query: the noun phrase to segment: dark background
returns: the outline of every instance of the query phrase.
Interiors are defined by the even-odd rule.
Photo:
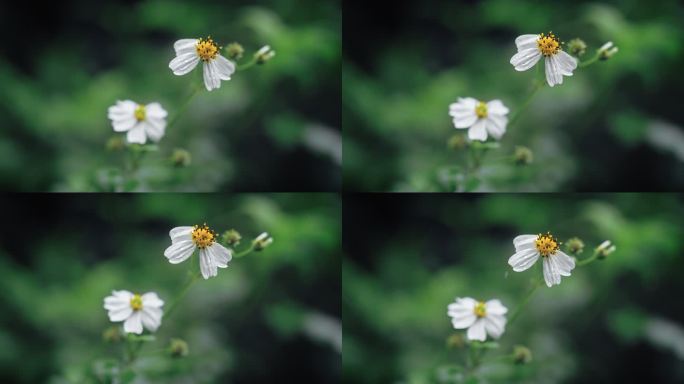
[[[626,0],[601,2],[568,0],[548,2],[504,0],[478,1],[396,1],[387,7],[369,7],[367,2],[352,0],[344,2],[343,106],[345,157],[344,178],[346,191],[431,191],[447,189],[440,175],[445,167],[459,163],[459,154],[447,149],[447,138],[463,130],[454,130],[447,107],[459,97],[469,96],[486,100],[500,98],[514,113],[527,95],[534,71],[516,72],[508,62],[516,50],[514,40],[520,34],[554,31],[565,42],[580,36],[588,45],[585,61],[606,41],[613,41],[621,50],[610,60],[579,69],[560,86],[543,88],[520,119],[501,139],[502,148],[489,156],[490,162],[483,169],[479,191],[678,191],[684,189],[684,122],[679,104],[684,97],[684,81],[679,71],[684,65],[682,50],[684,8],[679,0],[646,1]],[[535,153],[535,163],[522,169],[492,161],[513,152],[514,145],[525,145]]]
[[[334,191],[341,186],[341,165],[340,108],[341,6],[339,1],[299,1],[279,0],[257,1],[97,1],[75,0],[63,2],[13,1],[0,3],[0,33],[7,38],[0,48],[0,189],[15,191],[95,191],[107,189],[106,175],[122,163],[122,154],[105,151],[105,141],[114,135],[106,110],[118,100],[129,99],[142,103],[159,101],[169,113],[169,121],[185,100],[192,82],[202,83],[197,70],[185,76],[174,76],[167,65],[174,56],[173,43],[181,38],[211,35],[222,46],[238,40],[246,50],[242,63],[249,61],[256,50],[268,43],[278,54],[265,65],[234,74],[232,81],[222,82],[222,87],[209,93],[203,87],[175,126],[168,129],[158,152],[146,159],[140,172],[143,179],[137,191]],[[164,162],[176,147],[188,149],[193,154],[193,164],[187,169],[175,170]]]
[[[683,381],[684,313],[677,300],[684,292],[680,272],[684,263],[683,196],[666,194],[511,195],[507,194],[451,196],[430,194],[346,195],[343,208],[343,293],[342,304],[344,331],[343,376],[347,383],[454,383],[439,380],[439,369],[449,364],[463,363],[464,351],[445,347],[446,339],[454,333],[445,309],[455,297],[498,298],[512,311],[521,300],[531,279],[542,274],[536,267],[521,273],[513,273],[506,261],[515,252],[511,241],[516,235],[549,231],[563,242],[576,235],[587,244],[579,259],[590,257],[594,247],[609,238],[618,249],[605,260],[577,268],[558,286],[539,289],[515,324],[508,327],[495,354],[507,354],[516,343],[530,347],[534,360],[530,365],[518,366],[502,363],[485,365],[478,381],[491,383],[640,382],[674,383]]]
[[[0,195],[0,208],[4,218],[0,233],[0,382],[7,383],[92,383],[95,364],[102,359],[116,357],[120,346],[102,343],[101,332],[111,325],[102,306],[104,297],[119,289],[140,292],[156,291],[168,307],[185,281],[190,262],[171,265],[162,254],[170,244],[169,230],[176,226],[206,222],[219,233],[231,228],[239,230],[244,238],[237,250],[245,249],[260,232],[268,231],[275,240],[269,248],[232,261],[217,277],[196,282],[170,319],[164,319],[156,335],[158,340],[142,349],[147,352],[165,348],[170,337],[179,337],[189,342],[190,354],[186,359],[172,360],[162,354],[140,358],[137,367],[138,379],[153,383],[196,382],[236,383],[293,382],[331,383],[339,381],[341,344],[340,301],[340,202],[337,196],[326,194],[278,194],[170,195]]]

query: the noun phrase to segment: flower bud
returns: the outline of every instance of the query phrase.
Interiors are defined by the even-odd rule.
[[[189,353],[189,348],[187,343],[183,339],[172,338],[168,347],[168,351],[171,356],[175,358],[186,357]]]
[[[171,161],[174,166],[179,167],[186,167],[190,165],[192,160],[191,154],[187,150],[178,148],[173,151],[171,157]]]
[[[532,360],[532,353],[530,349],[524,346],[520,345],[516,345],[513,349],[513,357],[515,364],[519,364],[521,365],[530,363]]]
[[[458,151],[466,148],[468,144],[468,142],[466,138],[463,134],[454,134],[454,135],[450,137],[447,144],[449,149],[456,151]]]
[[[523,146],[516,146],[514,152],[513,159],[514,157],[514,162],[518,165],[530,165],[533,161],[533,155],[532,151],[528,148]]]
[[[224,244],[231,246],[235,246],[239,244],[242,238],[239,232],[234,229],[230,229],[230,230],[225,231],[222,236],[222,240]]]
[[[107,140],[105,147],[106,151],[114,152],[123,150],[125,147],[125,142],[123,137],[121,136],[114,136]]]
[[[121,332],[120,326],[111,326],[104,330],[102,334],[103,341],[107,343],[117,343],[121,341],[123,336]]]
[[[228,44],[226,48],[227,57],[230,59],[236,61],[243,57],[244,49],[241,44],[237,43],[238,42],[234,42],[229,44]]]
[[[260,251],[264,249],[270,245],[273,241],[272,237],[266,232],[264,232],[254,239],[252,244],[255,251]]]
[[[612,245],[611,241],[607,240],[606,240],[597,247],[596,250],[599,259],[604,259],[609,255],[615,251],[616,249],[615,245]]]
[[[254,58],[256,59],[257,64],[263,64],[267,61],[271,60],[275,55],[276,54],[274,50],[272,50],[270,46],[266,45],[260,49],[254,54]]]
[[[568,52],[573,55],[578,57],[583,55],[586,51],[587,46],[585,42],[579,38],[575,38],[575,39],[570,40],[567,45]]]
[[[447,347],[450,349],[460,349],[464,347],[465,347],[466,343],[462,333],[453,333],[447,338],[446,343]]]
[[[618,47],[613,45],[614,44],[610,41],[609,41],[597,50],[599,57],[600,60],[607,60],[613,56],[618,52]]]
[[[576,237],[574,237],[570,239],[565,244],[568,251],[570,253],[574,255],[578,255],[582,253],[585,245],[584,244],[582,240]]]

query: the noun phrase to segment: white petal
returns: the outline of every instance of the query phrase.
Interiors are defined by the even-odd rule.
[[[448,305],[449,310],[458,310],[462,309],[467,310],[471,312],[473,312],[474,309],[477,303],[478,302],[474,299],[469,297],[464,297],[466,298],[456,298],[455,302],[450,304],[449,307]]]
[[[487,104],[487,108],[488,114],[492,115],[490,114],[504,115],[509,113],[509,109],[503,104],[501,100],[496,99],[490,101],[485,104]]]
[[[133,116],[129,116],[131,117],[121,119],[113,120],[112,122],[112,126],[115,132],[122,132],[127,131],[131,129],[137,124],[137,119]]]
[[[158,308],[149,307],[144,307],[141,311],[141,319],[144,326],[149,330],[153,332],[157,330],[161,323],[162,314],[162,310]]]
[[[470,340],[474,340],[485,341],[486,337],[485,328],[485,321],[483,318],[479,318],[467,331],[467,338]]]
[[[452,326],[456,329],[464,329],[470,327],[474,324],[477,319],[476,315],[472,312],[461,315],[463,316],[452,316]]]
[[[204,83],[207,90],[210,91],[216,88],[220,88],[220,79],[214,77],[213,66],[206,62],[203,62],[203,73]]]
[[[136,126],[131,129],[127,132],[127,140],[129,143],[133,143],[144,144],[146,141],[146,137],[145,132],[144,125],[138,124]]]
[[[453,119],[453,123],[456,129],[457,128],[468,128],[475,124],[477,122],[478,118],[474,111],[472,111],[468,113],[460,116],[463,116],[461,117],[454,117]]]
[[[539,38],[539,34],[527,34],[518,36],[515,40],[515,43],[518,50],[528,49],[533,47],[537,49],[537,41]]]
[[[104,308],[108,310],[112,310],[119,309],[125,307],[130,307],[130,296],[122,295],[114,295],[105,297],[104,302]]]
[[[189,52],[196,52],[196,45],[198,40],[196,39],[179,39],[181,40],[177,40],[174,44],[174,49],[176,53],[176,55],[178,55]]]
[[[130,333],[141,334],[143,330],[140,311],[135,311],[124,323],[123,327],[125,332]]]
[[[160,103],[156,102],[155,102],[145,105],[146,117],[151,118],[162,119],[166,118],[168,114],[166,110],[162,107]]]
[[[485,322],[485,327],[488,334],[495,338],[499,338],[503,334],[505,330],[506,320],[504,316],[491,314],[484,318]]]
[[[233,63],[221,55],[217,55],[213,61],[215,64],[215,72],[221,80],[230,80],[233,73],[234,73],[236,68],[234,63]]]
[[[557,251],[554,255],[548,256],[554,258],[554,262],[558,269],[560,274],[563,276],[570,276],[572,271],[575,267],[575,262],[573,258],[561,251]]]
[[[524,71],[529,69],[533,67],[539,60],[542,56],[541,52],[536,48],[531,48],[520,51],[513,56],[510,61],[516,71]]]
[[[232,257],[231,251],[215,241],[211,246],[207,247],[207,251],[208,250],[216,266],[222,268],[226,268]]]
[[[184,240],[192,240],[191,234],[194,228],[191,226],[179,226],[181,227],[176,227],[170,230],[169,235],[173,243]]]
[[[505,132],[506,132],[507,118],[503,116],[497,115],[489,114],[485,120],[487,121],[486,128],[488,133],[490,134],[497,140],[501,139]]]
[[[184,75],[190,72],[196,67],[200,60],[199,56],[194,52],[188,52],[190,53],[185,53],[176,57],[169,63],[169,67],[175,75]]]
[[[115,322],[123,321],[130,317],[133,311],[131,307],[129,302],[128,305],[125,306],[118,309],[112,310],[109,311],[108,314],[110,321]]]
[[[547,82],[551,87],[557,84],[562,84],[562,75],[558,71],[555,60],[553,55],[549,57],[545,57],[545,71]]]
[[[486,124],[486,119],[480,119],[468,130],[468,136],[471,140],[475,140],[486,141],[487,137]]]
[[[524,249],[517,252],[509,258],[508,263],[512,268],[516,272],[521,272],[528,269],[538,260],[539,256],[539,252],[535,249]]]
[[[170,263],[175,264],[181,263],[190,257],[194,251],[196,247],[192,240],[182,240],[174,243],[170,246],[164,251],[164,256],[168,259]]]
[[[485,303],[486,308],[486,312],[489,316],[489,314],[499,315],[503,315],[507,312],[507,308],[497,299],[493,299],[488,301]]]
[[[560,275],[556,273],[554,266],[548,257],[543,257],[543,273],[545,282],[548,287],[552,287],[553,285],[560,284]]]
[[[217,276],[217,270],[216,266],[213,261],[212,257],[207,253],[206,249],[200,249],[200,265],[201,273],[204,279],[208,279],[209,277]]]
[[[534,242],[538,236],[536,235],[527,234],[525,235],[521,235],[517,236],[513,239],[513,243],[516,249],[516,251],[520,251],[522,249],[533,247],[534,247]]]
[[[166,125],[164,121],[153,118],[148,118],[143,122],[141,124],[145,132],[146,136],[150,138],[154,142],[158,142],[164,136],[165,132],[165,125]]]
[[[111,118],[120,117],[118,118],[125,117],[134,116],[135,110],[138,104],[133,101],[129,100],[125,100],[123,101],[117,101],[116,105],[108,107],[108,116],[111,120]]]
[[[143,304],[143,308],[152,307],[158,308],[164,305],[164,301],[160,299],[156,293],[154,292],[149,292],[142,295],[141,298]]]
[[[559,51],[555,56],[556,57],[556,61],[560,69],[565,76],[572,76],[572,72],[576,69],[578,64],[577,59],[567,53],[563,51]]]

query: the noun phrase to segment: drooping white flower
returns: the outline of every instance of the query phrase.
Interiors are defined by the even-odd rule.
[[[203,75],[205,87],[209,91],[220,88],[221,84],[221,80],[230,80],[232,75],[236,69],[235,64],[218,53],[222,49],[209,37],[206,39],[182,39],[175,42],[174,46],[176,57],[169,63],[169,67],[175,75],[185,75],[194,69],[200,61],[203,61]]]
[[[487,102],[480,101],[470,97],[459,98],[458,102],[450,104],[449,111],[449,115],[452,116],[455,128],[462,129],[469,128],[468,137],[472,140],[486,141],[489,132],[496,140],[501,138],[505,132],[508,121],[507,115],[510,110],[499,100],[494,100]]]
[[[527,34],[516,37],[515,41],[518,51],[510,60],[516,71],[524,71],[530,69],[539,61],[542,56],[544,57],[546,79],[548,84],[552,87],[557,84],[562,84],[563,80],[563,76],[572,76],[572,72],[578,67],[577,59],[562,50],[560,41],[552,32],[547,35],[542,34]]]
[[[205,224],[201,225],[176,227],[172,229],[169,234],[173,243],[165,250],[164,255],[173,264],[177,264],[183,262],[191,256],[197,247],[200,249],[199,254],[200,269],[204,280],[217,275],[217,268],[226,268],[232,257],[231,251],[216,241],[218,235]]]
[[[159,103],[155,102],[146,105],[140,104],[130,100],[118,101],[115,105],[108,107],[108,117],[112,122],[113,129],[117,132],[127,132],[127,142],[132,143],[145,144],[148,137],[154,142],[158,142],[164,136],[166,124],[167,111],[163,109]]]
[[[515,247],[516,253],[509,258],[508,263],[516,273],[529,269],[541,255],[543,263],[543,274],[547,287],[560,284],[561,280],[561,276],[570,276],[572,271],[575,267],[575,260],[560,250],[560,242],[555,239],[550,233],[545,234],[531,235],[520,235],[514,238],[513,243]]]
[[[155,292],[149,292],[142,295],[137,294],[124,290],[112,291],[112,296],[107,296],[104,300],[104,307],[108,312],[109,319],[113,322],[124,322],[123,327],[125,332],[139,334],[143,333],[143,326],[150,331],[155,332],[160,325],[163,313],[162,308],[164,303]]]
[[[465,298],[456,298],[455,302],[448,305],[448,310],[447,314],[452,318],[452,324],[455,329],[463,329],[468,328],[467,333],[467,339],[473,340],[485,341],[487,333],[494,338],[499,338],[505,331],[507,309],[499,300],[495,299],[484,302],[467,297]]]

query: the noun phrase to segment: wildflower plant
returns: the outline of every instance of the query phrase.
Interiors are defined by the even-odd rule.
[[[103,332],[103,341],[113,344],[121,344],[123,348],[116,358],[114,363],[103,366],[95,365],[96,376],[100,377],[102,381],[115,383],[132,382],[145,373],[136,366],[136,362],[147,345],[159,344],[153,353],[160,353],[170,358],[179,358],[187,356],[191,349],[187,342],[177,336],[161,342],[154,333],[167,322],[172,314],[179,308],[179,304],[190,289],[201,277],[205,280],[218,275],[217,268],[226,268],[233,258],[241,258],[255,251],[262,251],[274,241],[268,234],[263,233],[253,239],[249,246],[237,248],[241,235],[234,229],[225,232],[230,236],[219,236],[206,223],[201,225],[175,227],[168,232],[172,243],[163,254],[171,264],[184,264],[187,268],[187,276],[185,284],[180,285],[174,297],[168,303],[155,292],[137,293],[126,290],[113,290],[111,295],[104,298],[103,305],[109,319],[112,323],[119,324],[108,328]],[[182,263],[188,259],[191,263]]]
[[[463,164],[441,169],[440,180],[450,191],[465,192],[477,190],[482,181],[481,170],[488,152],[500,149],[499,141],[505,139],[504,134],[513,127],[538,92],[547,85],[551,88],[562,85],[565,78],[571,78],[576,70],[585,68],[599,61],[608,60],[618,52],[618,48],[611,42],[606,43],[599,48],[591,58],[581,61],[581,57],[587,52],[587,44],[579,38],[572,39],[567,44],[552,32],[520,35],[514,41],[517,51],[509,60],[515,71],[521,72],[536,69],[536,73],[531,79],[531,91],[519,102],[510,104],[516,106],[509,118],[509,109],[502,100],[485,101],[471,97],[460,97],[448,107],[455,129],[468,129],[467,135],[457,134],[448,139],[449,148],[458,152],[467,152],[463,159]],[[527,143],[515,145],[514,153],[489,160],[492,164],[501,162],[521,166],[529,165],[533,159],[533,151]],[[461,143],[458,147],[453,143]]]
[[[107,188],[113,191],[132,191],[140,188],[143,183],[140,173],[141,163],[148,154],[154,153],[162,157],[162,161],[171,169],[171,174],[179,172],[179,168],[190,166],[192,154],[185,148],[164,148],[162,139],[168,130],[173,128],[194,97],[204,89],[209,92],[220,89],[223,82],[228,82],[236,73],[264,64],[275,57],[276,52],[268,45],[256,50],[249,60],[243,60],[245,50],[240,43],[233,42],[223,47],[209,35],[205,38],[185,38],[177,40],[173,45],[175,56],[169,61],[168,68],[172,75],[181,76],[189,75],[196,70],[201,73],[201,82],[195,80],[190,76],[188,97],[177,106],[169,108],[170,113],[157,101],[146,104],[140,103],[130,100],[120,100],[108,108],[108,115],[115,133],[125,133],[125,140],[118,139],[116,135],[108,141],[105,147],[112,152],[126,151],[126,159],[120,170],[110,174],[106,182]]]
[[[452,327],[457,330],[467,329],[464,338],[460,333],[452,334],[447,337],[447,348],[466,350],[464,363],[440,367],[438,376],[446,378],[445,382],[462,383],[476,383],[484,380],[487,370],[486,365],[504,362],[517,365],[530,363],[533,358],[533,351],[521,344],[514,345],[512,349],[495,356],[488,356],[501,349],[498,341],[505,338],[505,331],[525,312],[525,308],[536,291],[545,284],[549,289],[561,283],[561,276],[569,278],[574,268],[584,266],[605,258],[617,249],[608,239],[598,245],[591,256],[581,259],[576,258],[584,249],[584,242],[576,237],[571,237],[564,245],[550,233],[532,235],[519,235],[512,240],[516,252],[508,259],[508,263],[514,272],[523,272],[533,267],[540,257],[542,261],[542,273],[532,278],[529,289],[521,296],[513,310],[509,312],[508,308],[498,299],[491,299],[487,301],[481,301],[468,297],[458,298],[447,306],[447,314],[451,319]]]

